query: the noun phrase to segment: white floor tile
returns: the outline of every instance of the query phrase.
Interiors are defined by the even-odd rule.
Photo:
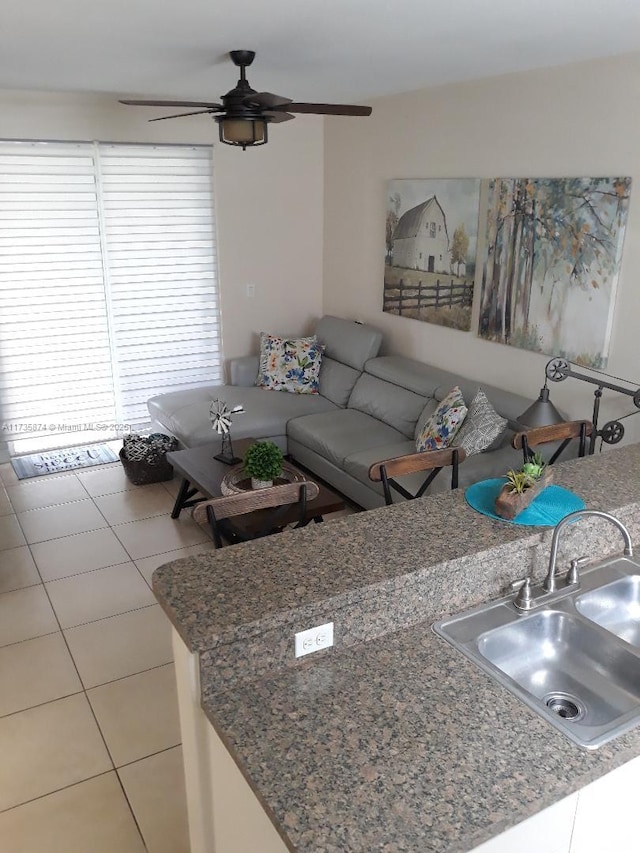
[[[28,544],[35,543],[107,527],[107,523],[91,499],[87,499],[66,504],[42,508],[19,513],[18,517]]]
[[[62,628],[67,628],[102,619],[155,604],[155,598],[133,563],[129,562],[124,564],[97,570],[50,582],[45,585]]]
[[[140,487],[136,486],[129,481],[120,462],[116,464],[107,466],[102,466],[93,470],[89,469],[84,470],[77,473],[78,478],[88,493],[93,497],[110,494],[127,490],[136,490],[145,487]]]
[[[169,664],[94,688],[87,694],[115,766],[119,767],[179,744],[181,740],[174,664]]]
[[[96,505],[110,525],[115,525],[159,515],[170,515],[174,502],[166,490],[159,484],[151,484],[135,490],[130,490],[94,498]]]
[[[0,551],[7,549],[15,548],[26,544],[26,540],[21,527],[15,514],[0,516]]]
[[[86,689],[158,666],[169,663],[173,660],[170,622],[158,604],[146,608],[66,630],[65,635],[81,678]]]
[[[174,520],[167,516],[160,516],[115,526],[113,530],[133,560],[205,542],[210,540],[206,531],[188,517],[181,518]]]
[[[0,648],[0,717],[60,698],[82,691],[82,686],[62,634],[59,632]]]
[[[85,695],[79,694],[4,717],[0,721],[0,810],[12,807],[112,769],[112,765]]]
[[[183,481],[183,478],[179,475],[176,474],[172,480],[165,481],[162,484],[172,497],[175,503],[175,498],[176,498]]]
[[[71,786],[0,814],[0,849],[8,853],[145,853],[145,848],[115,772],[111,771],[91,779]],[[187,848],[176,848],[173,853],[178,853],[182,849],[187,853]]]
[[[0,516],[8,515],[13,513],[14,511],[4,486],[0,480]]]
[[[41,579],[28,546],[21,547],[0,551],[0,593],[23,588],[40,583]]]
[[[179,549],[161,554],[157,554],[149,557],[137,559],[135,563],[149,585],[151,586],[152,582],[152,576],[155,569],[164,564],[178,559],[208,552],[213,552],[216,548],[211,540],[186,548]]]
[[[42,578],[45,582],[130,561],[129,556],[111,529],[104,528],[31,545],[31,551]]]
[[[18,478],[10,462],[0,464],[0,478],[4,486],[13,485],[19,482]]]
[[[46,479],[32,478],[24,480],[13,486],[7,486],[7,492],[16,513],[80,500],[87,499],[88,495],[78,479],[74,474],[68,474],[56,479]]]
[[[0,646],[18,642],[47,634],[60,630],[43,585],[40,584],[0,595]]]
[[[143,835],[149,853],[189,853],[190,848],[188,834],[187,811],[181,747],[177,747],[118,769],[118,773]]]

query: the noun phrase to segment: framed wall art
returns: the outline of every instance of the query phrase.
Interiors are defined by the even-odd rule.
[[[387,194],[384,290],[382,311],[463,330],[470,330],[477,245],[480,181],[476,179],[424,179],[420,180],[393,180],[388,183]]]
[[[478,326],[478,335],[488,340],[556,356],[591,367],[602,368],[606,366],[632,179],[625,177],[600,177],[596,178],[497,178],[486,182],[482,215],[486,222],[486,239],[484,256],[480,263],[482,271]]]

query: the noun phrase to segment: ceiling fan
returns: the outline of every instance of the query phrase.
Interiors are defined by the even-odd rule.
[[[120,100],[122,104],[140,106],[175,107],[185,107],[198,108],[192,111],[153,119],[149,121],[164,120],[194,115],[213,114],[219,126],[219,137],[221,142],[243,148],[265,144],[268,138],[267,127],[269,123],[287,121],[296,117],[292,113],[301,113],[327,115],[370,116],[372,107],[352,105],[307,103],[294,102],[290,99],[266,92],[257,93],[247,82],[245,70],[254,60],[255,52],[248,50],[233,50],[229,55],[234,64],[240,68],[240,78],[235,87],[221,97],[222,104],[209,102],[191,101],[145,100]]]

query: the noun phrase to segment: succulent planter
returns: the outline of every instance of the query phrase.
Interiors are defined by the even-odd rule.
[[[508,520],[512,520],[520,513],[529,506],[532,502],[553,480],[553,472],[551,468],[547,467],[535,484],[527,488],[521,493],[513,492],[511,485],[505,484],[501,489],[495,501],[495,513],[501,517]]]

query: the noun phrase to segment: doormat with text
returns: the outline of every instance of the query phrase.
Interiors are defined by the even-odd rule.
[[[107,445],[91,445],[91,446],[68,448],[50,451],[12,458],[11,462],[18,478],[23,479],[70,470],[114,462],[118,460],[116,453]]]

